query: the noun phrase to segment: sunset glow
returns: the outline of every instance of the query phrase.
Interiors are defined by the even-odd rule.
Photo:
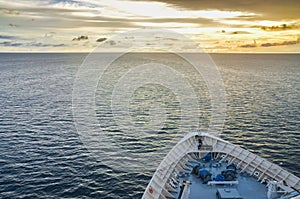
[[[142,28],[162,28],[175,31],[193,39],[197,42],[208,52],[292,52],[296,53],[300,52],[300,16],[299,12],[300,2],[291,0],[285,1],[258,1],[254,0],[245,2],[234,0],[218,2],[205,0],[197,1],[188,0],[186,1],[164,0],[157,1],[105,0],[98,1],[94,0],[48,0],[44,1],[24,0],[15,2],[0,0],[0,44],[2,52],[20,51],[55,52],[88,52],[98,45],[97,39],[103,37],[108,38],[120,32]],[[73,39],[80,36],[87,36],[87,39],[75,40]]]

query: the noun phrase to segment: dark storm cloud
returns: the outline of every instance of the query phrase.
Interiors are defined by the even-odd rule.
[[[249,0],[225,0],[221,1],[213,0],[159,0],[154,0],[152,1],[163,2],[171,4],[175,7],[182,9],[193,10],[212,10],[233,11],[237,11],[252,12],[257,14],[261,14],[263,16],[257,18],[262,18],[268,20],[279,20],[292,19],[296,19],[300,18],[300,1],[298,0]]]

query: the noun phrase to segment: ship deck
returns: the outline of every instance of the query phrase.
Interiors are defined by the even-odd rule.
[[[183,173],[180,173],[179,178],[180,184],[185,180],[192,184],[188,185],[189,199],[215,199],[217,198],[216,194],[219,189],[226,192],[229,189],[236,189],[240,196],[244,199],[254,199],[252,198],[261,199],[267,199],[267,189],[266,185],[260,183],[253,177],[245,173],[241,173],[240,170],[237,170],[236,179],[234,180],[232,185],[228,184],[222,184],[222,182],[218,182],[218,185],[214,184],[211,185],[207,184],[203,184],[203,182],[198,175],[192,173],[192,168],[200,164],[202,165],[202,169],[208,170],[212,175],[212,179],[225,170],[229,163],[224,162],[220,162],[217,160],[212,160],[206,163],[202,160],[196,161],[198,162],[193,162],[187,171]],[[174,194],[175,198],[179,198],[180,187],[179,185],[176,189],[177,192]],[[238,184],[234,184],[237,180]],[[226,183],[229,181],[223,181]],[[218,165],[217,167],[214,165]]]
[[[296,176],[288,172],[279,166],[272,163],[238,146],[210,134],[198,132],[188,134],[179,142],[175,145],[161,163],[149,183],[143,195],[142,199],[164,199],[168,198],[177,199],[233,199],[264,199],[268,198],[295,199],[300,197],[300,179]]]

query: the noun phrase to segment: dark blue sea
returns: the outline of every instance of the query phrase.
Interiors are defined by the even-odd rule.
[[[143,192],[156,168],[171,147],[189,130],[207,130],[212,113],[211,98],[205,79],[179,57],[173,54],[143,54],[125,55],[106,68],[95,87],[93,104],[95,117],[99,123],[99,128],[110,141],[98,139],[86,141],[85,134],[90,134],[89,128],[79,130],[77,121],[82,115],[75,114],[78,107],[74,105],[74,83],[77,79],[79,69],[85,61],[87,54],[73,53],[0,53],[0,198],[109,198],[113,199],[124,198],[141,198]],[[245,148],[281,166],[296,175],[300,176],[300,55],[296,54],[212,54],[211,56],[220,72],[226,93],[226,113],[221,137]],[[191,116],[199,115],[199,124],[185,122],[186,126],[180,128],[182,103],[176,92],[172,92],[172,87],[167,87],[159,83],[145,82],[131,92],[123,95],[129,96],[127,113],[122,113],[122,104],[117,103],[118,93],[131,86],[130,82],[137,81],[132,72],[133,67],[150,62],[158,62],[169,66],[185,77],[197,97],[199,109],[190,111]],[[97,156],[88,144],[95,143],[100,147],[95,149]],[[87,89],[90,78],[86,76]],[[167,80],[169,74],[164,74]],[[181,89],[180,83],[176,88]],[[117,111],[113,112],[112,105]],[[190,95],[185,95],[187,100]]]

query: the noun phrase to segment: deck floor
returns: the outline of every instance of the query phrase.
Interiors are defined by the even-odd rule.
[[[180,183],[184,180],[190,181],[192,183],[190,186],[190,199],[217,199],[216,195],[217,189],[224,188],[236,188],[243,199],[267,199],[267,187],[259,182],[253,177],[245,175],[240,175],[238,171],[237,177],[238,185],[211,185],[203,184],[201,179],[197,176],[195,174],[191,174],[192,168],[191,166],[190,171],[180,176]],[[221,167],[216,168],[212,166],[218,161],[214,160],[209,163],[206,163],[204,169],[208,170],[212,174],[212,178],[218,174],[222,171],[226,169],[227,163],[221,163]],[[175,198],[178,198],[178,194],[175,194]],[[194,166],[199,163],[193,163]],[[179,186],[177,189],[179,193]],[[199,162],[202,163],[204,162]]]

